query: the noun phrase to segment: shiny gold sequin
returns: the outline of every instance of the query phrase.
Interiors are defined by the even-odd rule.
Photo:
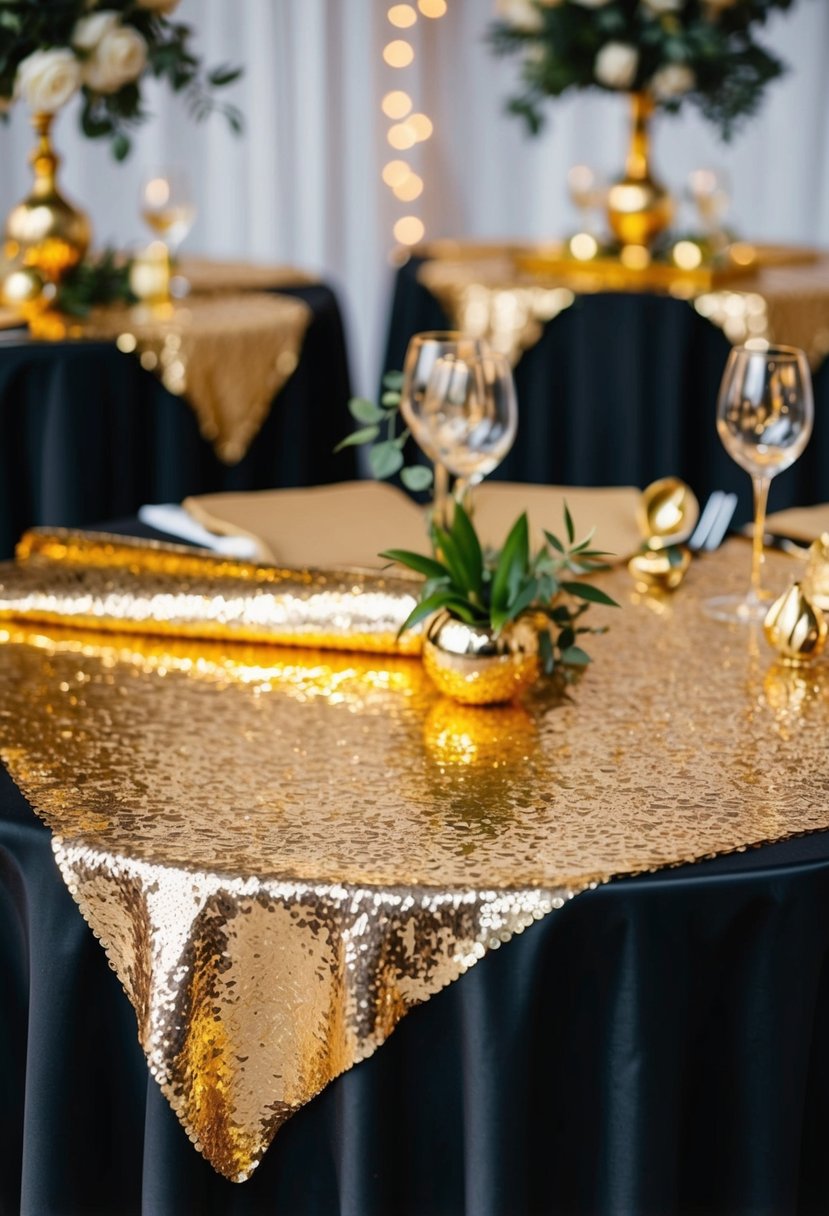
[[[185,396],[196,415],[203,438],[214,444],[217,456],[228,465],[241,460],[267,416],[274,397],[295,369],[312,313],[306,302],[292,296],[252,291],[224,292],[218,294],[193,294],[183,304],[149,307],[95,309],[82,326],[85,339],[113,339],[120,350],[135,353],[144,369],[156,373],[170,393]]]
[[[215,638],[389,653],[420,653],[421,630],[408,631],[398,639],[398,630],[415,606],[419,583],[408,578],[350,571],[290,570],[215,556],[181,546],[138,541],[101,534],[33,530],[23,536],[17,550],[17,563],[0,563],[0,620],[22,618],[53,625],[181,637]]]
[[[650,598],[634,596],[624,569],[604,576],[622,611],[590,609],[611,631],[589,641],[595,662],[567,697],[544,709],[538,702],[485,710],[454,706],[438,696],[416,659],[58,631],[33,624],[8,625],[2,633],[0,748],[10,772],[52,830],[60,870],[131,997],[150,1067],[195,1144],[220,1172],[239,1181],[250,1175],[282,1121],[337,1075],[378,1048],[409,1007],[428,998],[494,948],[596,882],[829,826],[829,696],[824,666],[802,673],[772,670],[759,633],[710,621],[700,607],[707,595],[743,589],[749,554],[739,541],[693,564],[681,591],[653,612]],[[779,591],[791,577],[789,560],[770,553],[766,581]]]

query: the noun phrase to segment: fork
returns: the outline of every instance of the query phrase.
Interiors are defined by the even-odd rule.
[[[710,494],[696,526],[687,543],[688,548],[695,552],[703,551],[710,552],[716,550],[722,542],[728,529],[738,501],[735,493],[716,490]]]

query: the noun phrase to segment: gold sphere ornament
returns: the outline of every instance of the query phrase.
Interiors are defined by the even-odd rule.
[[[674,202],[668,190],[652,176],[650,160],[650,141],[649,124],[654,108],[653,98],[645,92],[632,93],[632,129],[630,145],[623,176],[611,185],[607,197],[607,217],[612,232],[623,245],[645,250],[670,226],[674,213]]]
[[[7,258],[21,261],[23,265],[39,272],[45,280],[56,283],[83,260],[91,239],[91,228],[87,216],[66,200],[57,188],[56,177],[59,160],[49,141],[54,114],[37,113],[31,119],[39,140],[29,160],[35,173],[31,194],[13,209],[7,219],[5,229],[5,252]]]
[[[538,627],[535,618],[523,617],[509,624],[498,634],[486,626],[468,625],[444,611],[435,617],[428,628],[423,645],[423,659],[426,672],[441,692],[464,704],[483,705],[499,704],[513,700],[532,685],[540,673]]]
[[[650,549],[663,549],[680,544],[688,539],[696,526],[699,516],[699,503],[691,488],[678,477],[666,477],[652,483],[643,490],[637,509],[637,521],[645,542]]]
[[[827,624],[823,613],[805,594],[800,583],[796,582],[771,605],[764,622],[764,631],[767,641],[778,653],[784,663],[795,665],[809,662],[820,654],[824,647],[827,635]]]
[[[628,563],[628,570],[634,579],[637,589],[642,592],[659,591],[672,591],[679,587],[691,563],[691,553],[685,546],[671,546],[666,548],[656,548],[646,547],[632,557]]]

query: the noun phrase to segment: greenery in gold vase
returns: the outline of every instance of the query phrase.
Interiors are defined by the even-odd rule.
[[[591,660],[577,641],[583,634],[603,632],[580,623],[590,604],[618,605],[604,592],[583,577],[604,568],[605,553],[592,548],[592,534],[577,542],[573,520],[565,505],[566,543],[547,530],[543,547],[531,554],[527,513],[522,514],[513,526],[501,551],[487,554],[465,509],[456,503],[451,525],[445,529],[433,520],[430,531],[433,556],[393,548],[380,555],[424,576],[418,603],[402,627],[401,632],[443,610],[466,624],[491,629],[497,637],[509,623],[525,615],[534,618],[538,632],[539,652],[545,674],[552,674],[557,667],[582,667]]]
[[[727,141],[740,121],[757,110],[767,85],[786,69],[780,58],[757,39],[757,32],[775,10],[789,10],[796,0],[499,0],[500,20],[493,25],[490,38],[496,53],[521,55],[521,91],[509,100],[508,110],[524,118],[532,134],[542,126],[545,99],[559,96],[573,89],[597,88],[602,90],[647,93],[658,107],[673,112],[693,103]]]
[[[222,112],[234,131],[241,130],[241,114],[234,106],[214,100],[213,91],[237,80],[241,70],[224,65],[207,70],[192,48],[192,28],[171,18],[179,0],[11,0],[0,0],[0,109],[5,114],[13,102],[23,98],[33,113],[55,114],[77,94],[82,95],[81,127],[86,137],[110,139],[114,156],[120,161],[130,153],[130,132],[149,116],[142,103],[141,78],[147,73],[163,80],[184,99],[191,115],[198,121],[216,109]]]

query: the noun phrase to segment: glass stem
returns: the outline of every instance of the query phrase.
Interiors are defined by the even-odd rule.
[[[449,486],[449,478],[447,469],[440,461],[434,461],[433,515],[440,527],[447,527],[450,522],[447,517]]]
[[[763,540],[765,525],[767,503],[770,483],[770,477],[753,476],[754,519],[752,553],[751,588],[751,599],[756,600],[762,600],[762,569],[764,558],[764,551]]]

